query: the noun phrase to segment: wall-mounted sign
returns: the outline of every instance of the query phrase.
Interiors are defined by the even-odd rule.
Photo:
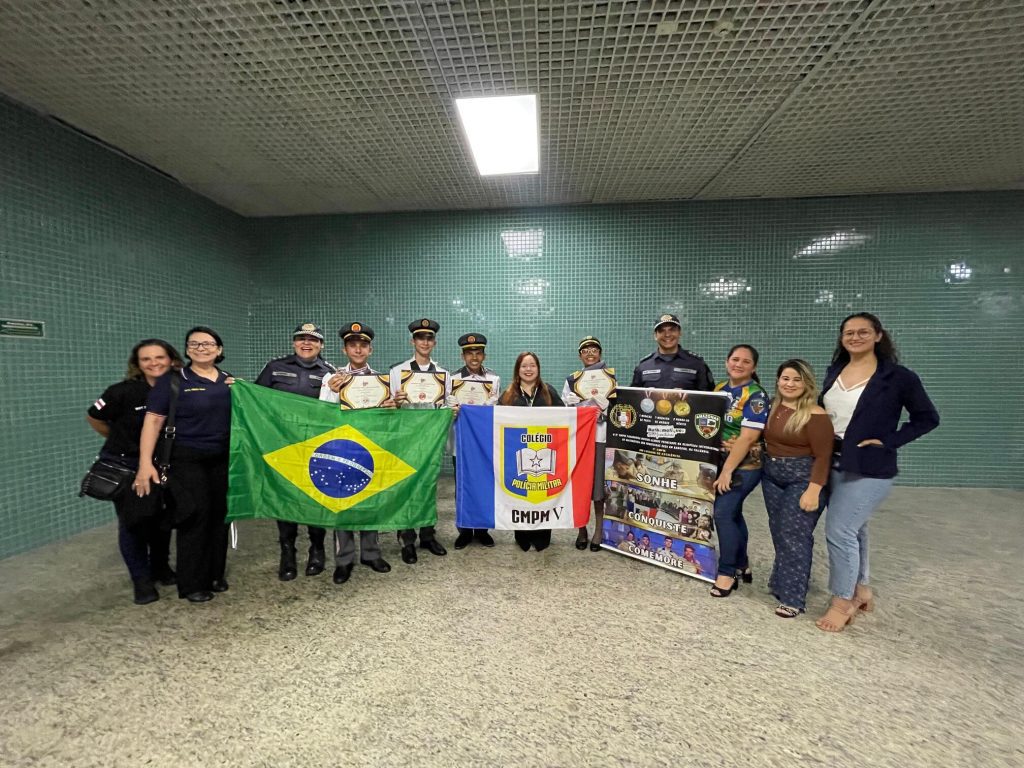
[[[37,321],[10,319],[0,319],[0,336],[7,337],[40,338],[45,338],[45,323],[42,321]]]

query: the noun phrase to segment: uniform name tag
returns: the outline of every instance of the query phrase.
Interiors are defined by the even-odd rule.
[[[317,381],[322,381],[322,376],[318,376],[314,375],[310,374],[312,375],[309,375],[309,379]]]
[[[661,372],[660,369],[652,369],[650,370],[646,370],[642,371],[642,375],[647,375]]]
[[[286,377],[297,378],[297,374],[293,372],[281,371],[273,371],[271,376],[279,376]]]
[[[694,369],[688,368],[673,368],[673,371],[679,373],[686,373],[695,374],[698,372]]]

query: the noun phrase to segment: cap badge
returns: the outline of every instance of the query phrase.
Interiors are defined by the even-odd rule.
[[[470,343],[475,343],[476,339],[476,337],[472,335],[470,335],[467,340]]]
[[[669,322],[673,320],[672,316],[667,314],[665,314],[660,317],[660,321],[663,322]]]
[[[306,323],[302,325],[301,330],[307,332],[312,332],[316,330],[316,326],[311,323]]]
[[[363,329],[362,328],[361,324],[357,323],[353,323],[351,326],[351,331],[354,332],[359,332]]]
[[[429,320],[425,319],[422,319],[420,324],[422,325],[420,326],[426,328],[430,325]]]

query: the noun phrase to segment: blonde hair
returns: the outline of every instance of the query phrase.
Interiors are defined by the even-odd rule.
[[[809,363],[801,359],[790,359],[785,361],[778,367],[776,375],[776,390],[771,406],[773,413],[782,403],[782,397],[778,390],[777,382],[784,370],[792,369],[800,376],[805,386],[804,392],[797,400],[793,415],[789,418],[783,430],[785,432],[797,432],[806,426],[810,419],[814,408],[817,404],[818,396],[818,389],[815,375]]]

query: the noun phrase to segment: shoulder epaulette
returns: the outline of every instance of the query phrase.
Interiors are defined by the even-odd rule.
[[[656,356],[657,352],[653,352],[646,356],[641,359],[640,362],[641,363],[652,358]]]

